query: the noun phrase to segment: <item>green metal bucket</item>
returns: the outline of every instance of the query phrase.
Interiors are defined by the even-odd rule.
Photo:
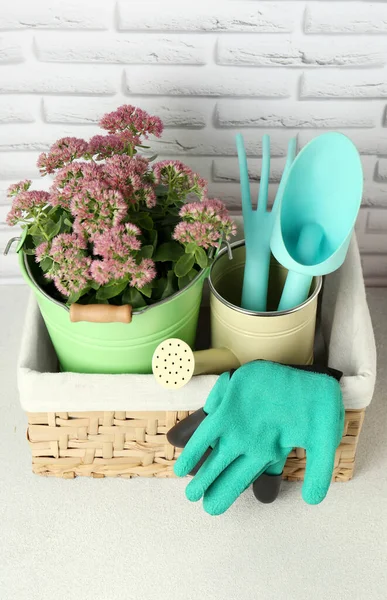
[[[19,264],[23,277],[33,290],[58,358],[62,370],[83,373],[100,373],[111,374],[134,373],[152,373],[152,355],[159,343],[170,337],[180,338],[193,347],[195,339],[203,286],[208,270],[204,270],[184,289],[163,301],[132,313],[131,323],[119,323],[71,322],[69,308],[49,296],[35,281],[29,261],[34,261],[33,257],[27,255],[21,250],[19,254]]]

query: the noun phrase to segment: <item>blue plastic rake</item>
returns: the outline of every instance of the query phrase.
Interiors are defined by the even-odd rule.
[[[292,164],[296,155],[296,138],[292,138],[289,143],[286,163],[271,212],[267,211],[268,192],[270,169],[270,136],[264,135],[262,139],[262,166],[257,208],[252,209],[248,168],[243,136],[238,133],[236,141],[239,163],[242,201],[242,211],[244,224],[246,256],[241,307],[256,312],[265,312],[267,307],[267,299],[270,259],[270,242],[276,214],[282,198],[287,177]]]

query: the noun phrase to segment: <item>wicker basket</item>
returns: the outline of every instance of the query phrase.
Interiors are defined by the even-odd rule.
[[[166,438],[166,432],[180,420],[189,415],[188,411],[174,412],[121,412],[28,413],[28,430],[27,435],[32,453],[33,472],[39,475],[72,478],[79,476],[89,476],[97,478],[110,477],[173,477],[173,464],[181,451],[169,444]],[[354,468],[356,449],[364,417],[365,410],[346,410],[344,436],[336,454],[333,481],[348,481],[352,477]],[[284,472],[284,478],[291,480],[303,480],[306,462],[305,451],[301,449],[294,449],[289,455]]]
[[[173,463],[180,451],[167,443],[166,433],[177,422],[202,406],[216,380],[216,376],[194,377],[186,387],[178,392],[163,390],[151,375],[82,375],[71,373],[59,373],[57,359],[43,321],[35,301],[31,300],[27,313],[25,329],[19,360],[18,377],[21,404],[28,416],[28,439],[31,447],[34,474],[71,478],[81,475],[95,477],[173,477]],[[326,361],[345,372],[341,382],[346,413],[344,436],[336,454],[334,481],[348,481],[353,475],[356,450],[366,408],[372,398],[376,368],[376,353],[371,322],[365,296],[358,249],[354,238],[343,268],[326,278],[319,329],[316,337],[315,356],[318,363]],[[305,450],[295,449],[290,453],[283,476],[291,480],[303,479],[306,463]],[[208,309],[203,308],[199,330],[202,335],[209,332]],[[199,340],[199,347],[208,347],[209,340]]]

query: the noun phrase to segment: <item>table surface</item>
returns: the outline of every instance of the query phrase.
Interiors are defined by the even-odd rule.
[[[387,591],[387,289],[369,289],[368,296],[378,347],[378,373],[375,397],[367,412],[364,428],[360,439],[355,477],[350,483],[333,484],[326,500],[319,506],[308,506],[300,499],[301,484],[284,482],[279,499],[272,505],[260,505],[254,500],[251,490],[247,490],[224,516],[213,518],[204,513],[200,504],[191,504],[183,497],[186,481],[149,479],[69,480],[47,479],[32,475],[29,449],[25,439],[26,419],[19,406],[16,382],[16,362],[28,293],[25,286],[2,286],[0,290],[1,347],[0,492],[1,527],[0,562],[0,600],[68,600],[75,595],[83,600],[154,600],[342,600],[349,597],[358,600],[386,600]]]

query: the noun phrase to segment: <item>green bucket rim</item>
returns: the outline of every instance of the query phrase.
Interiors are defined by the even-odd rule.
[[[40,286],[37,283],[31,271],[29,263],[28,264],[29,257],[21,247],[19,251],[19,263],[22,270],[28,278],[32,285],[42,296],[68,312],[71,310],[64,303],[54,299]],[[154,304],[150,305],[138,310],[133,310],[132,315],[141,315],[149,310],[160,306],[176,298],[184,293],[198,282],[201,278],[205,279],[208,275],[211,267],[206,267],[205,269],[201,269],[198,274],[187,286],[170,296]]]

